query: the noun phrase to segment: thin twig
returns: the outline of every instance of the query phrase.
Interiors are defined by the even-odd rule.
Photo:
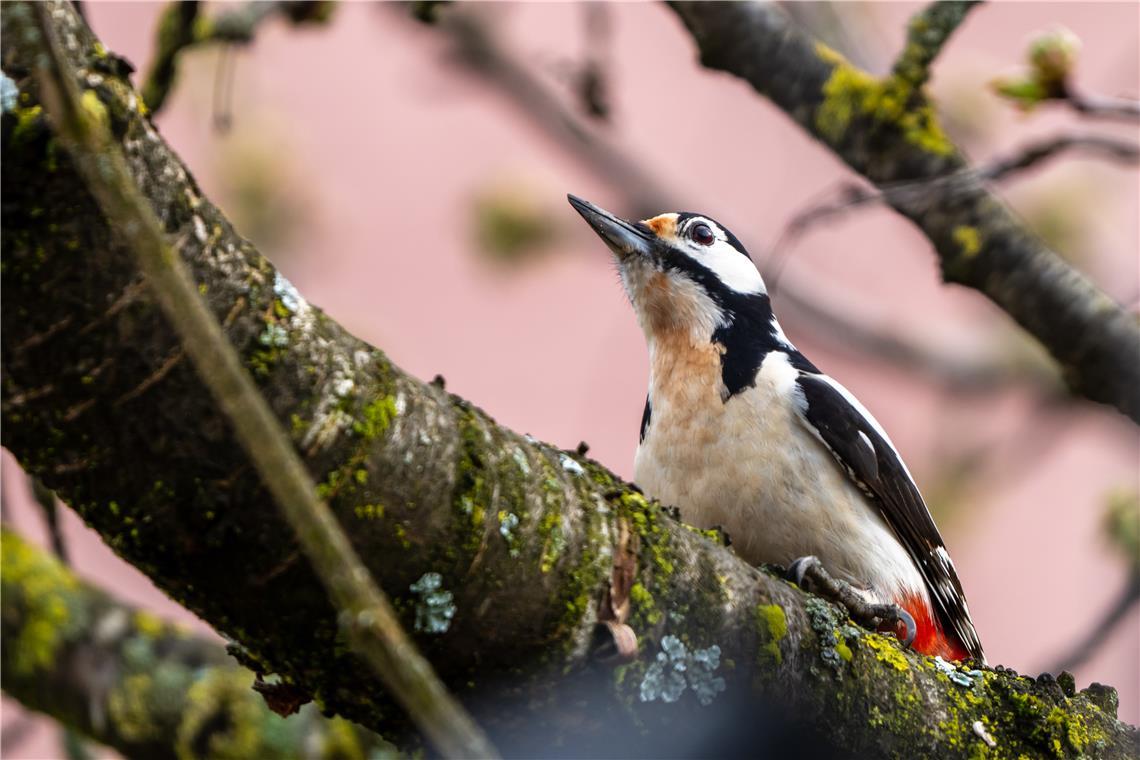
[[[860,185],[845,183],[835,192],[839,199],[810,207],[798,213],[787,223],[770,254],[774,260],[773,288],[777,285],[787,247],[812,227],[824,221],[872,203],[887,202],[923,194],[940,197],[968,191],[980,182],[993,182],[1007,178],[1067,151],[1085,151],[1091,156],[1126,164],[1140,163],[1140,146],[1130,141],[1100,135],[1061,135],[1028,144],[1010,155],[997,159],[982,167],[967,169],[942,177],[896,184],[872,190]]]
[[[1140,600],[1140,572],[1132,572],[1128,582],[1117,598],[1108,608],[1103,615],[1090,626],[1085,636],[1065,654],[1057,659],[1056,663],[1048,671],[1056,674],[1062,671],[1072,671],[1085,662],[1109,639],[1116,626],[1125,618],[1127,614]]]
[[[327,504],[320,500],[307,470],[217,322],[203,302],[180,255],[168,246],[160,222],[133,182],[124,157],[107,130],[105,108],[93,90],[80,95],[72,72],[66,65],[51,21],[52,5],[22,6],[35,12],[38,25],[29,24],[24,35],[37,34],[44,54],[37,59],[37,74],[46,110],[91,192],[114,227],[118,227],[204,381],[231,422],[240,441],[291,527],[338,610],[352,646],[373,668],[430,742],[448,757],[489,757],[497,753],[482,732],[446,689],[404,631],[390,603],[362,563]]]
[[[1140,100],[1076,93],[1069,91],[1065,100],[1072,108],[1083,115],[1134,121],[1140,120]]]

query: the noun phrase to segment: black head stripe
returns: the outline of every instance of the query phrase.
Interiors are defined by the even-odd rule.
[[[715,220],[705,215],[692,212],[678,212],[677,227],[679,234],[683,229],[686,221],[698,217],[707,221],[716,226],[724,235],[726,241],[739,252],[746,257],[750,258],[749,254],[741,242],[731,231]]]

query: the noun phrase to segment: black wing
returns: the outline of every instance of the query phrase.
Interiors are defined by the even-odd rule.
[[[844,388],[826,375],[801,372],[796,380],[805,402],[801,408],[801,418],[811,432],[823,442],[849,477],[869,496],[908,552],[923,576],[933,600],[936,612],[943,626],[954,632],[973,658],[984,660],[981,644],[970,617],[961,585],[938,530],[909,472],[883,430],[866,409]]]

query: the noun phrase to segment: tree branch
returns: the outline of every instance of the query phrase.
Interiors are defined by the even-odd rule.
[[[916,90],[924,85],[929,78],[931,65],[950,36],[964,20],[967,13],[977,4],[979,0],[941,0],[931,3],[912,17],[908,25],[907,43],[893,66],[893,76],[904,82],[911,88]]]
[[[781,244],[798,237],[810,227],[822,221],[868,204],[902,199],[905,195],[917,196],[925,193],[933,196],[968,191],[979,182],[993,182],[1007,178],[1065,152],[1072,151],[1086,152],[1093,156],[1127,165],[1140,163],[1140,146],[1133,142],[1101,135],[1060,135],[1030,143],[1009,154],[980,167],[964,168],[950,175],[890,185],[872,191],[858,185],[846,185],[840,188],[840,200],[815,205],[796,214],[788,223],[781,235]],[[774,256],[778,255],[781,246],[778,242]]]
[[[614,754],[615,741],[662,742],[660,752],[697,754],[723,739],[719,716],[731,715],[736,754],[771,736],[764,696],[774,696],[806,721],[826,722],[828,737],[855,754],[964,757],[991,739],[1014,755],[1097,753],[1125,758],[1135,751],[1135,731],[1116,720],[1104,690],[1074,691],[1004,671],[952,668],[899,648],[894,640],[855,628],[831,606],[743,562],[703,534],[684,526],[593,461],[512,433],[458,397],[409,376],[301,298],[200,192],[187,171],[139,110],[137,96],[121,76],[90,76],[100,48],[68,6],[52,6],[72,71],[89,99],[101,102],[134,179],[192,271],[199,289],[290,435],[370,573],[392,592],[396,609],[440,674],[502,745],[522,755],[561,745],[571,754]],[[169,367],[178,336],[137,276],[124,229],[107,224],[38,109],[25,40],[13,33],[12,4],[2,5],[6,72],[29,98],[1,120],[5,161],[1,189],[0,370],[3,443],[126,558],[182,604],[243,645],[259,668],[318,696],[323,707],[378,730],[400,728],[400,718],[369,669],[345,647],[335,610],[203,384],[186,361]],[[596,661],[600,632],[616,613],[637,633],[642,656],[618,668]],[[618,602],[629,573],[627,612]],[[66,312],[72,326],[51,331]]]
[[[740,76],[791,116],[801,127],[834,150],[849,166],[880,187],[955,174],[966,167],[964,159],[942,131],[931,106],[908,80],[893,76],[879,81],[793,27],[777,8],[764,4],[679,3],[672,6],[693,36],[705,66]],[[1074,393],[1113,406],[1140,423],[1140,323],[1022,226],[998,198],[979,184],[949,198],[922,194],[890,199],[890,205],[917,225],[931,241],[940,259],[944,280],[972,287],[990,298],[1050,352]]]
[[[52,25],[48,4],[34,5],[38,25],[29,18],[32,5],[16,6],[8,16],[35,63],[35,80],[54,127],[71,155],[73,163],[111,225],[121,230],[128,248],[210,392],[222,410],[336,606],[351,645],[366,659],[424,734],[442,754],[451,757],[496,757],[497,753],[460,705],[454,700],[404,632],[389,601],[362,564],[327,504],[320,500],[305,466],[198,292],[179,254],[167,245],[160,222],[134,183],[119,146],[111,141],[108,113],[97,96],[82,101]]]
[[[256,30],[265,20],[279,14],[296,24],[311,22],[323,23],[328,20],[334,4],[325,0],[265,0],[238,4],[212,18],[199,15],[199,3],[195,0],[176,0],[168,4],[159,21],[156,38],[154,58],[141,90],[144,101],[153,115],[163,108],[176,80],[178,58],[184,50],[195,46],[216,42],[236,44],[246,44],[252,41]]]
[[[234,664],[221,645],[203,639],[145,612],[117,603],[101,591],[79,580],[56,559],[3,529],[0,643],[4,691],[25,705],[42,712],[129,757],[165,758],[206,756],[303,758],[315,747],[317,757],[330,757],[356,749],[361,757],[370,749],[389,746],[378,737],[341,719],[324,719],[315,705],[309,705],[287,720],[272,712],[252,688],[255,674]]]

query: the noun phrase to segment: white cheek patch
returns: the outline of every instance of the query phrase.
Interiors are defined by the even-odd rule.
[[[718,239],[710,246],[701,246],[697,244],[690,244],[687,251],[691,257],[713,272],[724,285],[741,294],[763,294],[767,292],[764,281],[752,261],[723,239],[718,231]]]
[[[766,286],[759,272],[751,260],[729,242],[723,229],[714,221],[701,217],[695,217],[685,224],[678,239],[679,247],[690,257],[714,273],[725,286],[741,294],[767,294]],[[706,224],[713,232],[715,240],[711,245],[705,246],[690,240],[685,235],[697,224]]]

